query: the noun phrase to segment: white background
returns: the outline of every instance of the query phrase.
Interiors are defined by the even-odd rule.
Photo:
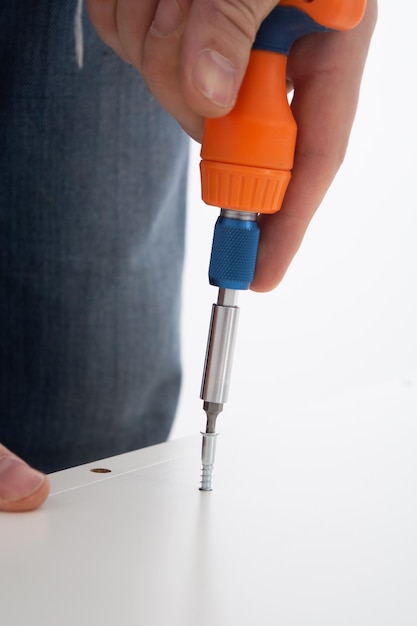
[[[239,297],[241,312],[230,398],[218,423],[218,429],[247,427],[264,428],[273,433],[276,414],[282,419],[292,411],[312,407],[336,395],[348,393],[395,379],[403,381],[417,372],[417,308],[416,287],[417,271],[416,230],[417,135],[415,122],[417,111],[414,20],[404,4],[380,0],[379,17],[364,76],[359,107],[345,162],[310,227],[300,250],[281,285],[269,295],[244,292]],[[207,273],[213,229],[219,210],[200,201],[199,146],[193,143],[190,167],[187,242],[183,305],[183,354],[184,380],[176,422],[171,437],[175,438],[197,432],[205,425],[199,393],[211,305],[216,300],[217,290],[208,284]]]

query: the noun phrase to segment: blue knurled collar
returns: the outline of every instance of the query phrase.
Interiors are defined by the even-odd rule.
[[[216,223],[213,240],[209,271],[209,280],[210,284],[221,288],[243,290],[249,289],[254,275],[260,230],[257,222],[230,218],[220,216]]]

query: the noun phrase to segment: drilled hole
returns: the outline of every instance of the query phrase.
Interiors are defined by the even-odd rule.
[[[101,468],[97,467],[99,468],[94,468],[90,469],[91,472],[98,473],[111,473],[111,470],[106,468]]]

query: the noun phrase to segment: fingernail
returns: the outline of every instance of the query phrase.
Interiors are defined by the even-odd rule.
[[[36,491],[42,484],[45,478],[43,474],[32,468],[24,462],[9,456],[4,456],[0,458],[0,499],[7,501],[15,501],[23,499]]]
[[[235,85],[236,83],[236,70],[231,62],[215,50],[207,49],[201,52],[197,58],[192,74],[193,81],[198,90],[215,105],[226,107],[233,105],[236,97]]]
[[[183,15],[179,6],[176,0],[160,0],[155,16],[155,17],[150,29],[153,34],[160,37],[167,37],[174,33],[181,25],[183,21]]]

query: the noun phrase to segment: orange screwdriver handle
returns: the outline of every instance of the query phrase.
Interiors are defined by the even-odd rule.
[[[288,101],[286,87],[286,72],[287,56],[294,41],[305,34],[330,30],[347,30],[357,25],[362,18],[367,0],[282,0],[262,24],[253,47],[245,76],[234,109],[226,116],[205,120],[200,162],[202,197],[207,204],[235,210],[262,213],[274,213],[280,209],[290,180],[294,157],[297,129]]]

